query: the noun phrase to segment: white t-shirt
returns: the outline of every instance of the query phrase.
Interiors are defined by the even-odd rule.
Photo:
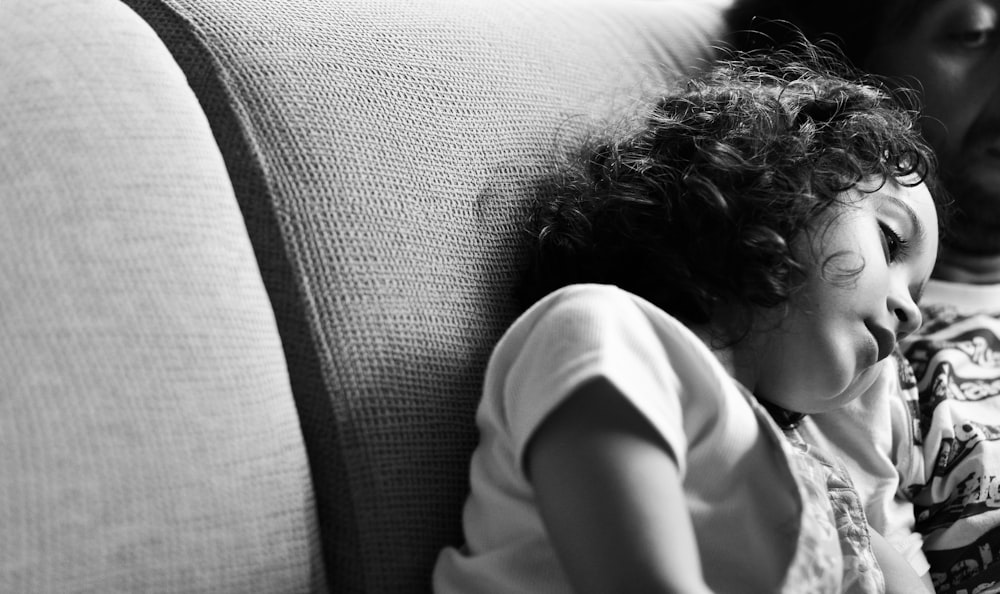
[[[671,448],[678,463],[708,585],[716,592],[839,592],[843,561],[824,486],[805,485],[795,471],[791,447],[763,409],[732,380],[702,341],[678,321],[650,303],[612,286],[578,285],[563,288],[540,301],[515,322],[495,348],[485,378],[483,397],[476,416],[481,438],[471,462],[471,490],[463,515],[466,545],[446,548],[439,556],[434,574],[434,591],[439,594],[478,592],[567,593],[571,591],[540,520],[533,490],[524,473],[524,448],[545,417],[586,381],[603,376],[644,415]]]
[[[914,445],[914,427],[910,410],[916,397],[915,391],[902,385],[901,376],[908,374],[908,366],[898,353],[881,362],[882,371],[874,384],[857,399],[842,408],[825,413],[810,415],[801,424],[799,431],[805,441],[837,456],[847,468],[862,501],[869,524],[900,552],[920,576],[928,571],[929,564],[922,550],[923,538],[915,530],[914,505],[901,491],[901,472],[906,472],[911,477],[922,476],[922,462],[920,450]]]

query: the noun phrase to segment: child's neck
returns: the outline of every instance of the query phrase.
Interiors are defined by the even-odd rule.
[[[709,348],[726,371],[734,380],[756,397],[757,375],[756,355],[757,351],[756,345],[749,345],[747,340],[740,341],[737,345],[729,346],[721,346],[725,344],[707,327],[692,327],[693,331]],[[798,426],[805,414],[791,412],[757,397],[758,401],[768,412],[774,421],[784,430],[791,430]]]

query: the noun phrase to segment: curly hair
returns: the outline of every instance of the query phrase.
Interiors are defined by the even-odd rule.
[[[559,287],[575,283],[611,283],[644,298],[687,323],[709,323],[717,307],[742,308],[748,324],[734,333],[748,331],[752,309],[780,307],[803,282],[809,263],[798,260],[792,244],[844,199],[842,193],[866,179],[886,180],[912,174],[921,181],[932,175],[935,160],[916,129],[912,92],[896,98],[889,90],[847,76],[846,66],[814,52],[806,62],[787,53],[738,54],[655,101],[638,125],[604,138],[591,138],[539,192],[526,227],[534,249],[519,295],[524,307]]]

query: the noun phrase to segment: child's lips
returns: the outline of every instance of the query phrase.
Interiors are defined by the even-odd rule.
[[[890,330],[881,326],[873,325],[868,327],[876,346],[876,363],[885,359],[894,351],[896,345],[895,334]]]

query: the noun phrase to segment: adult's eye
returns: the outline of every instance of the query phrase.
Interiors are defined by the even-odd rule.
[[[972,50],[985,48],[996,41],[996,35],[999,17],[996,7],[987,2],[975,2],[954,16],[958,17],[945,29],[950,31],[949,40],[966,49]]]
[[[989,46],[996,36],[996,28],[984,28],[982,29],[973,29],[952,33],[949,37],[952,41],[967,49],[979,49]]]

